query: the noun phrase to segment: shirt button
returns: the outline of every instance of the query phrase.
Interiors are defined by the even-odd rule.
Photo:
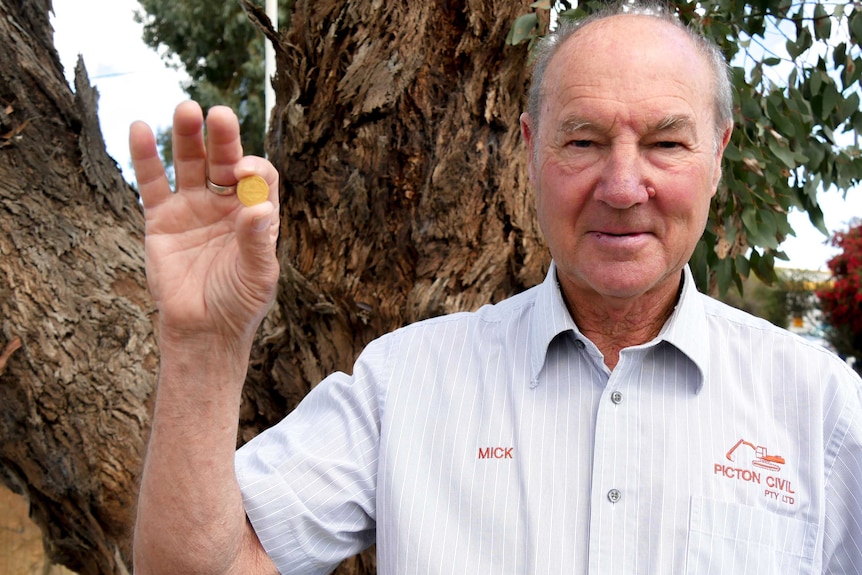
[[[576,339],[575,342],[576,347],[580,350],[582,350],[586,347],[585,343],[581,340],[580,339]]]
[[[621,498],[621,492],[617,489],[612,489],[608,492],[607,496],[609,501],[614,504],[618,502]]]
[[[611,400],[614,404],[618,404],[617,405],[621,403],[623,398],[623,394],[619,391],[614,391],[611,395]]]

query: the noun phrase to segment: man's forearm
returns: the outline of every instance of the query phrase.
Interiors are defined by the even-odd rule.
[[[137,573],[228,573],[240,555],[248,529],[233,465],[241,390],[247,367],[248,349],[227,351],[221,341],[169,342],[163,340],[161,368],[156,396],[152,428],[142,478],[135,538],[135,565]]]

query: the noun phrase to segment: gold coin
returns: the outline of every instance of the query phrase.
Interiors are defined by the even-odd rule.
[[[268,199],[269,189],[267,182],[260,176],[255,175],[243,178],[237,183],[237,194],[240,201],[247,206],[253,206],[262,203]]]

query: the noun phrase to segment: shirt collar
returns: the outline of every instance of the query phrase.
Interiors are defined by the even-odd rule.
[[[708,374],[710,342],[705,310],[703,304],[703,296],[697,289],[690,267],[686,265],[683,271],[683,285],[677,305],[656,339],[660,341],[666,341],[687,356],[698,369],[695,393],[699,393],[703,386],[706,372]]]
[[[677,348],[697,367],[698,371],[695,392],[699,393],[703,385],[709,362],[709,334],[701,295],[697,290],[690,268],[686,265],[683,271],[683,284],[677,305],[656,339],[649,345],[665,341]],[[552,261],[544,282],[539,286],[530,326],[530,334],[531,384],[535,386],[544,365],[549,345],[560,333],[571,332],[578,339],[582,338],[580,331],[571,316],[563,298],[557,278],[555,265]]]
[[[545,280],[539,287],[535,302],[534,312],[531,319],[530,331],[531,383],[535,386],[544,365],[549,345],[559,334],[570,331],[576,334],[580,333],[566,306],[558,283],[555,263],[552,261]]]

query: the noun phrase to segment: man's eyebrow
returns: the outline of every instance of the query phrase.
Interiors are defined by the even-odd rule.
[[[693,118],[687,115],[683,115],[671,114],[648,126],[649,131],[654,133],[669,132],[679,132],[688,131],[694,133],[696,130],[696,123]],[[581,131],[602,131],[602,127],[596,123],[579,116],[570,116],[563,121],[559,127],[558,132],[562,134],[569,134]]]
[[[651,131],[656,132],[674,132],[689,131],[693,133],[696,132],[696,123],[690,116],[684,115],[668,115],[651,127]]]
[[[595,130],[599,127],[594,123],[580,117],[572,116],[564,120],[559,127],[558,132],[563,134],[572,133],[586,129],[590,129]]]

